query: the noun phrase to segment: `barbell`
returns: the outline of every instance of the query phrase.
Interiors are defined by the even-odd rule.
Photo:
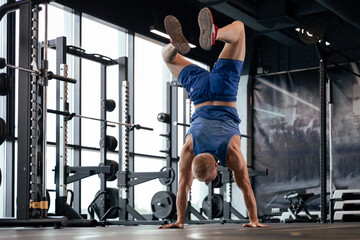
[[[133,129],[141,129],[146,130],[153,131],[153,128],[144,127],[138,124],[135,124],[125,123],[113,121],[102,119],[80,115],[75,113],[71,113],[63,111],[54,110],[50,109],[47,109],[47,112],[50,113],[65,116],[65,120],[68,121],[74,118],[74,117],[92,120],[114,124],[128,127],[132,130]]]
[[[5,67],[19,70],[33,74],[37,76],[44,76],[44,71],[40,70],[34,70],[16,66],[6,63],[5,59],[4,58],[0,58],[0,69],[6,68]],[[49,80],[54,79],[55,79],[66,82],[73,83],[75,84],[77,82],[75,79],[59,75],[52,73],[54,72],[48,71],[47,74]]]

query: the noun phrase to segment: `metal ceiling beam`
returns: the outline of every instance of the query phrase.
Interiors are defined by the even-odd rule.
[[[272,31],[264,26],[258,23],[257,21],[258,20],[253,17],[226,3],[223,3],[212,6],[213,10],[214,9],[225,15],[230,17],[234,19],[242,21],[247,27],[249,27],[259,33],[266,32],[262,35],[264,35],[280,43],[290,47],[299,46],[300,42],[278,31]],[[207,0],[200,0],[198,1],[205,4],[207,3],[211,3],[211,1]]]
[[[315,0],[319,3],[337,15],[341,18],[354,26],[358,29],[360,29],[360,23],[359,4],[360,6],[359,1],[349,1],[329,0]]]

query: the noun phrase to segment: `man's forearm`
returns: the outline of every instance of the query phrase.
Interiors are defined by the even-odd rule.
[[[248,188],[249,189],[243,190],[244,201],[249,215],[249,218],[251,222],[255,222],[258,221],[257,212],[257,207],[255,197],[252,189],[250,185]]]
[[[244,183],[241,177],[239,177],[235,172],[235,181],[238,187],[242,190],[245,204],[246,207],[249,215],[249,218],[251,222],[258,221],[257,212],[257,207],[255,197],[251,186],[249,181],[245,179]]]
[[[177,195],[177,199],[176,203],[177,209],[177,222],[184,223],[185,219],[186,210],[187,204],[187,192],[185,187],[183,187],[179,186],[178,192]]]

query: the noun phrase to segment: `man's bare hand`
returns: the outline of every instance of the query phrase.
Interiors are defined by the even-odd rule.
[[[271,226],[267,225],[257,222],[249,222],[251,223],[243,224],[243,227],[251,227],[256,228],[258,227],[267,228]]]
[[[176,222],[174,223],[163,225],[157,228],[160,229],[175,228],[183,229],[184,227],[184,225],[185,224]]]

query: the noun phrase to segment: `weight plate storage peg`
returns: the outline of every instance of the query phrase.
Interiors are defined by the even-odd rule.
[[[155,218],[159,219],[173,219],[175,215],[176,209],[176,196],[172,192],[166,191],[160,191],[155,194],[151,200],[151,209]]]
[[[219,194],[214,194],[212,200],[212,217],[215,218],[219,218],[223,217],[223,205],[224,207],[223,200],[223,195]],[[204,215],[209,216],[209,212],[210,206],[209,208],[208,196],[206,196],[203,201],[202,206],[202,211],[206,214]]]
[[[160,170],[161,172],[170,171],[170,177],[168,178],[159,178],[160,183],[166,186],[168,186],[172,184],[175,178],[175,170],[174,172],[173,168],[165,166],[166,167],[164,167]]]

